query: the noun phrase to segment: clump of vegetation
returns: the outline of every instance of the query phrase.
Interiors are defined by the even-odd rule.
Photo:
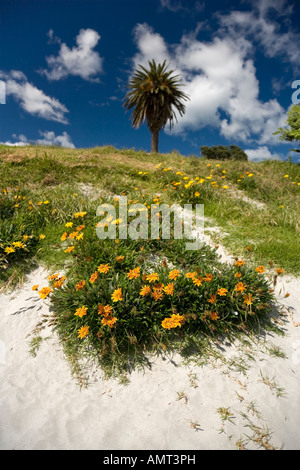
[[[201,151],[202,157],[209,159],[218,160],[236,160],[247,161],[248,159],[247,154],[239,147],[235,145],[225,146],[220,145],[218,146],[214,146],[210,147],[206,146],[201,146]]]

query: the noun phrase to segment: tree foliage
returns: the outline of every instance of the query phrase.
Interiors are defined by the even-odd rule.
[[[141,124],[147,122],[147,124],[152,136],[152,141],[151,152],[158,152],[158,135],[161,129],[165,127],[168,121],[171,129],[177,119],[176,111],[182,116],[185,112],[185,106],[183,102],[190,98],[180,90],[179,75],[173,75],[174,70],[167,70],[166,61],[158,64],[153,60],[148,62],[149,68],[139,65],[129,82],[128,87],[130,91],[125,95],[123,107],[128,110],[132,110],[132,127],[139,128]]]
[[[235,145],[231,145],[228,147],[220,145],[218,146],[214,146],[210,147],[206,146],[202,146],[201,149],[202,156],[205,158],[219,160],[248,160],[246,153],[239,147]]]
[[[300,105],[292,105],[287,113],[288,117],[286,123],[290,127],[283,128],[279,128],[273,135],[280,134],[280,140],[290,142],[299,142],[300,146]],[[300,153],[300,149],[290,149],[293,151]]]

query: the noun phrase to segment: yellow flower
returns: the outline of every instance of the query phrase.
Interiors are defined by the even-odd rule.
[[[113,293],[111,297],[113,301],[113,302],[122,301],[123,297],[122,293],[122,289],[121,288],[117,288],[119,289],[116,289]]]
[[[197,190],[194,194],[195,197],[199,197],[200,195],[200,194]]]
[[[263,266],[259,266],[255,268],[255,271],[259,273],[260,273],[260,274],[265,272],[265,267]]]
[[[179,270],[175,269],[171,271],[170,270],[169,277],[171,279],[172,279],[176,280],[179,275],[180,277],[181,273]]]
[[[89,326],[85,326],[81,327],[78,331],[78,335],[77,337],[81,339],[85,338],[89,333]]]
[[[80,234],[76,236],[76,240],[78,240],[79,242],[79,240],[83,239],[84,235],[85,234],[81,233]]]
[[[57,273],[55,274],[49,275],[47,279],[51,281],[55,280],[59,277],[59,273]]]
[[[46,204],[49,204],[51,202],[47,200],[42,203]]]
[[[165,318],[161,323],[163,328],[166,329],[176,328],[178,325],[181,329],[181,327],[185,320],[183,315],[175,314],[171,314],[173,315],[169,318]]]
[[[6,247],[4,251],[6,252],[4,253],[8,253],[7,254],[15,252],[15,249],[11,247]]]
[[[226,296],[226,293],[229,291],[225,288],[220,288],[217,290],[217,294],[221,296]]]
[[[138,278],[140,275],[140,268],[138,267],[133,269],[128,272],[127,277],[130,279]]]
[[[146,276],[146,280],[150,282],[154,282],[159,280],[159,275],[156,273],[152,273]]]
[[[71,246],[64,250],[65,253],[69,253],[73,251],[74,250],[74,246]]]
[[[290,176],[287,174],[283,176],[285,177],[283,178],[288,178]]]
[[[28,240],[29,236],[27,235],[23,235],[23,240],[26,242]]]
[[[40,298],[44,299],[52,292],[54,292],[52,291],[54,290],[49,287],[43,287],[39,292]]]
[[[96,270],[91,276],[89,281],[90,283],[94,283],[98,277],[98,274]]]
[[[110,268],[109,264],[108,263],[106,264],[100,264],[100,266],[98,268],[99,273],[104,273],[104,274],[108,273],[108,272]]]
[[[239,278],[243,275],[239,272],[237,272],[234,277],[237,278]]]
[[[88,213],[86,212],[77,212],[79,213],[75,213],[74,216],[76,218],[83,217]]]
[[[65,227],[69,228],[73,226],[73,222],[69,222],[65,224]]]
[[[13,242],[14,247],[17,248],[23,248],[25,247],[24,243],[20,242]]]
[[[76,291],[83,289],[86,283],[85,280],[82,280],[78,282],[75,287],[76,287]]]
[[[171,283],[167,284],[164,288],[164,292],[168,295],[173,295],[174,291],[174,283]]]
[[[222,186],[223,189],[227,189],[230,188],[226,185]]]
[[[45,235],[44,234],[40,234],[39,237],[40,239],[44,239],[45,237]]]
[[[77,316],[81,317],[80,318],[86,315],[87,313],[87,307],[84,306],[82,307],[77,308],[77,309],[74,315]]]
[[[34,291],[38,289],[39,285],[39,284],[32,286],[32,291]]]
[[[151,289],[150,286],[146,286],[148,285],[142,287],[144,288],[141,289],[139,294],[144,297],[149,294],[151,293]]]

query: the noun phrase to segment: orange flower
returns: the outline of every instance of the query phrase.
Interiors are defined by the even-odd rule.
[[[85,280],[81,280],[83,281],[79,281],[76,285],[76,291],[83,289],[86,283]]]
[[[217,290],[217,294],[221,296],[226,296],[226,293],[229,291],[225,288],[220,288]]]
[[[175,269],[171,271],[170,270],[169,277],[171,279],[172,279],[176,280],[179,275],[180,277],[180,273],[181,274],[179,270]]]
[[[143,286],[143,287],[140,292],[140,295],[144,297],[147,295],[151,293],[151,289],[150,286]]]
[[[265,272],[265,267],[263,266],[259,266],[255,268],[255,271],[261,274]]]
[[[238,292],[242,292],[246,289],[247,285],[244,285],[243,282],[240,282],[236,285],[235,290]]]
[[[209,299],[207,301],[212,304],[216,302],[216,295],[211,294]]]
[[[133,269],[128,272],[127,277],[130,279],[138,278],[140,275],[140,267],[138,267]]]
[[[211,320],[215,321],[218,320],[219,316],[218,317],[217,312],[212,312],[210,315]]]
[[[122,263],[124,259],[124,256],[120,255],[121,256],[118,256],[115,258],[117,262]]]
[[[38,283],[36,286],[35,284],[32,288],[33,291],[38,289],[39,285]]]
[[[167,295],[173,295],[174,291],[174,283],[170,283],[164,287],[164,290]]]
[[[197,286],[201,286],[203,281],[203,278],[198,276],[199,277],[194,277],[193,279],[193,283]]]
[[[251,294],[249,293],[250,294],[245,294],[244,299],[244,303],[248,305],[252,305],[253,301],[253,298]]]
[[[163,298],[163,292],[160,290],[154,290],[151,295],[154,299],[155,301],[160,300]]]
[[[106,264],[101,264],[98,268],[99,273],[105,273],[105,274],[109,271],[110,267],[108,263]]]
[[[235,278],[239,278],[243,275],[239,272],[238,272],[235,274]]]
[[[62,276],[54,282],[53,285],[54,288],[60,288],[63,284],[66,279],[66,276]]]
[[[118,318],[114,317],[106,316],[108,317],[104,317],[101,321],[102,324],[105,325],[109,326],[111,328],[115,327],[117,325],[115,325],[117,321],[117,319]]]
[[[74,246],[71,246],[69,247],[65,250],[64,251],[65,253],[69,253],[73,251],[74,250]]]
[[[61,241],[67,240],[65,239],[68,237],[68,233],[66,232],[65,232],[64,233],[61,237]]]
[[[196,272],[189,272],[187,273],[186,273],[185,277],[186,275],[186,279],[187,278],[193,279],[197,274]]]
[[[204,281],[211,282],[213,278],[213,275],[211,273],[207,274],[207,272],[204,278]]]
[[[278,268],[274,270],[276,271],[278,275],[281,275],[284,271],[285,270],[281,268]]]
[[[54,290],[49,287],[43,287],[39,292],[40,298],[44,299],[52,292],[54,292],[52,291]]]
[[[96,270],[91,276],[89,281],[91,282],[89,283],[94,283],[98,277],[98,274]]]
[[[235,266],[243,266],[245,263],[245,261],[243,260],[238,260],[235,262]]]
[[[89,328],[88,326],[85,326],[81,327],[78,331],[78,335],[77,337],[81,339],[85,338],[88,334],[89,332]]]
[[[87,307],[84,306],[82,307],[77,308],[77,309],[74,315],[77,316],[81,317],[80,318],[86,315],[87,313]]]
[[[117,289],[113,292],[113,293],[111,297],[113,301],[114,302],[121,301],[123,298],[122,294],[122,290],[123,289],[119,288]]]

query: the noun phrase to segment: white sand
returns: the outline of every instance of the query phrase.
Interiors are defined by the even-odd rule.
[[[80,389],[70,373],[70,368],[63,355],[61,346],[49,327],[41,331],[43,339],[35,358],[29,354],[29,342],[32,337],[26,337],[35,327],[43,315],[49,313],[48,302],[39,299],[38,295],[30,289],[34,283],[46,285],[46,272],[39,268],[30,277],[21,290],[12,295],[1,294],[0,329],[0,449],[50,449],[161,450],[236,449],[238,440],[248,449],[259,449],[261,435],[265,433],[264,442],[279,449],[300,449],[300,329],[295,322],[300,322],[300,279],[282,277],[276,289],[282,305],[292,308],[293,320],[288,314],[284,324],[285,336],[268,335],[252,348],[253,360],[246,356],[247,348],[238,344],[230,347],[222,345],[223,360],[212,359],[209,364],[183,366],[179,357],[160,359],[154,362],[151,370],[132,372],[128,386],[113,380],[104,380],[101,372],[95,373],[88,388]],[[272,356],[267,350],[272,344],[279,346],[287,358]],[[232,421],[222,421],[218,408],[228,408],[233,416]],[[248,369],[243,372],[237,367],[244,362]],[[284,396],[276,396],[281,388]],[[289,297],[283,298],[286,291],[290,293]]]

